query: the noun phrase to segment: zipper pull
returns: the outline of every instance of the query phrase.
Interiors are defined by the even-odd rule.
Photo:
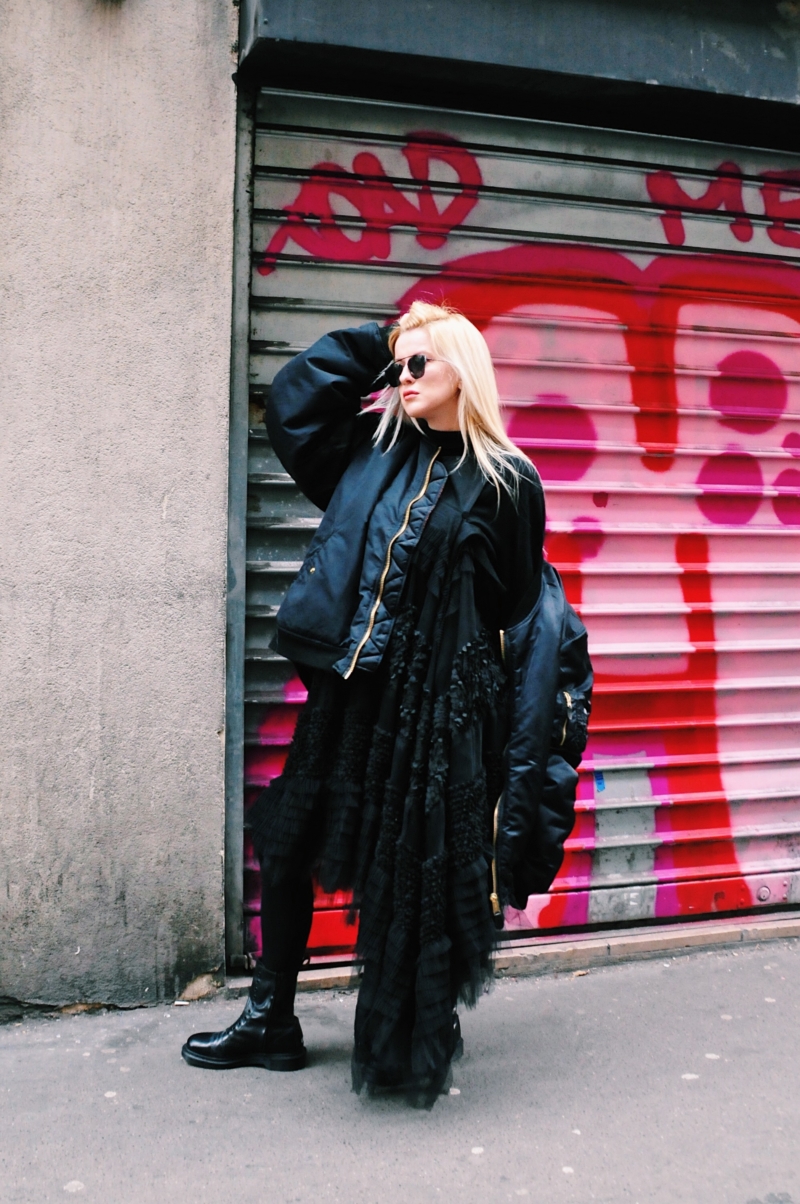
[[[563,692],[566,703],[567,711],[562,731],[561,746],[565,744],[566,740],[569,717],[572,707],[572,702],[571,695],[565,690]]]
[[[492,883],[492,891],[489,897],[492,910],[494,926],[500,931],[504,925],[504,919],[501,905],[499,900],[496,855],[496,850],[499,820],[499,811],[503,796],[501,795],[494,810],[493,825],[493,851],[491,867]]]

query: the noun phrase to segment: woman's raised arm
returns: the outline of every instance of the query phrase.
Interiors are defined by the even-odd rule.
[[[320,508],[325,509],[357,445],[365,438],[371,438],[377,424],[377,414],[359,418],[362,398],[369,394],[373,383],[392,358],[386,340],[388,330],[373,322],[363,326],[329,333],[292,359],[276,375],[266,407],[266,425],[273,448],[284,467],[307,497]]]

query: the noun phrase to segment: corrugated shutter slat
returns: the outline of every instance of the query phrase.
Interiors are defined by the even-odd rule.
[[[254,193],[246,702],[247,798],[280,771],[303,692],[290,666],[268,650],[275,612],[320,515],[295,490],[271,453],[261,419],[264,397],[279,366],[330,328],[392,318],[416,295],[445,296],[482,327],[492,350],[509,431],[542,472],[548,500],[548,550],[589,630],[598,683],[590,744],[580,776],[577,824],[553,892],[506,918],[512,931],[651,920],[800,900],[800,557],[800,240],[796,181],[768,174],[798,170],[785,155],[608,131],[264,91],[258,105]],[[311,940],[318,951],[352,945],[342,898],[324,898]],[[257,950],[257,868],[246,856],[246,921],[251,950]]]

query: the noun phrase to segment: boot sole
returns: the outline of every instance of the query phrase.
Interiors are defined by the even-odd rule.
[[[184,1045],[181,1051],[182,1057],[189,1065],[209,1070],[228,1070],[247,1067],[257,1067],[276,1072],[290,1072],[304,1069],[307,1064],[307,1052],[304,1048],[301,1052],[289,1054],[255,1055],[248,1058],[223,1061],[204,1057]]]

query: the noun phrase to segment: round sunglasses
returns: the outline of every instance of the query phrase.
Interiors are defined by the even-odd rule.
[[[394,388],[399,388],[400,380],[404,367],[407,367],[410,375],[413,379],[418,380],[424,375],[428,362],[436,362],[434,358],[420,353],[410,356],[406,361],[394,361],[388,365],[383,374],[389,385]]]

